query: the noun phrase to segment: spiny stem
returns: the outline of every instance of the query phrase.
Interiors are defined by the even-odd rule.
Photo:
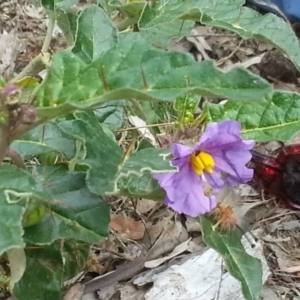
[[[10,143],[9,136],[10,130],[8,125],[2,125],[1,128],[0,148],[0,165],[1,165],[4,159],[9,148]]]

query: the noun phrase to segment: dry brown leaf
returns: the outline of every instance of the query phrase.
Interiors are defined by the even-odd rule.
[[[78,283],[76,283],[67,291],[63,298],[63,300],[81,300],[84,292],[84,286],[82,284]]]
[[[173,221],[174,220],[169,220],[167,226],[163,227],[161,233],[148,253],[148,257],[150,257],[153,259],[160,257],[160,256],[170,252],[178,245],[182,243],[188,239],[188,234],[186,229],[182,224],[181,222],[177,220]]]
[[[282,268],[281,271],[289,273],[296,273],[300,272],[300,265],[297,265],[297,266]]]
[[[300,89],[296,84],[292,83],[286,83],[278,81],[273,84],[274,89],[277,90],[291,91],[292,92],[300,93]]]
[[[138,240],[142,238],[144,238],[143,237],[145,233],[145,228],[144,224],[140,221],[136,221],[130,218],[121,216],[114,216],[116,217],[112,217],[112,219],[110,223],[110,227],[117,232],[124,238],[127,238],[133,240]]]
[[[142,199],[138,201],[137,204],[136,210],[141,214],[144,214],[152,210],[155,206],[159,205],[161,204],[156,201],[146,199]]]
[[[189,238],[189,239],[182,243],[176,246],[171,253],[166,256],[149,261],[146,262],[145,265],[146,268],[154,268],[160,265],[178,255],[188,250],[188,246],[191,240],[191,238]]]
[[[107,270],[107,266],[103,265],[99,262],[99,258],[97,256],[94,252],[91,252],[88,258],[86,265],[89,272],[94,272],[100,274],[102,274],[106,272]]]

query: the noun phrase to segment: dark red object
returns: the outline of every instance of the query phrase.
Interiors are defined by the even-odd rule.
[[[251,162],[254,169],[254,180],[270,193],[284,201],[291,206],[300,210],[300,145],[291,145],[283,148],[276,158],[263,155],[255,151],[252,151],[252,158]]]

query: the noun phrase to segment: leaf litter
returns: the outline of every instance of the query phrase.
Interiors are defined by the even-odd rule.
[[[150,200],[144,199],[137,202],[132,199],[122,199],[117,201],[107,198],[112,205],[113,211],[110,236],[101,244],[92,246],[84,285],[80,284],[73,285],[63,299],[78,299],[74,295],[80,293],[78,300],[82,298],[84,287],[93,281],[98,281],[95,291],[100,289],[102,276],[111,275],[98,293],[98,299],[110,299],[114,294],[119,299],[152,299],[157,292],[157,284],[169,277],[162,273],[181,268],[183,273],[192,268],[194,259],[209,256],[197,274],[211,264],[206,261],[217,261],[221,265],[220,257],[215,255],[211,249],[207,251],[201,239],[198,225],[189,218],[178,216],[162,205]],[[239,220],[247,219],[247,225],[261,235],[259,256],[264,262],[263,252],[269,264],[264,264],[265,281],[269,276],[267,284],[262,293],[262,299],[274,299],[275,294],[295,295],[295,287],[299,288],[300,255],[299,246],[300,240],[299,213],[287,210],[272,197],[266,196],[254,185],[243,185],[234,197],[240,203],[234,207],[241,216]],[[170,42],[170,50],[191,52],[197,61],[214,60],[220,69],[227,71],[239,65],[271,81],[275,89],[282,89],[300,93],[299,73],[291,63],[271,45],[254,40],[243,40],[235,34],[208,26],[196,24],[190,35]],[[6,69],[7,77],[14,70],[19,70],[31,60],[40,50],[46,28],[46,21],[44,13],[24,1],[2,1],[0,5],[0,27],[4,29],[0,34],[0,70]],[[59,32],[53,42],[54,49],[65,48],[64,43],[59,39]],[[263,151],[275,153],[269,143],[258,145]],[[141,135],[146,135],[154,143],[150,130],[140,130]],[[227,283],[222,274],[221,291],[226,289]],[[130,123],[139,126],[142,120],[132,118]],[[90,294],[86,294],[83,299],[96,299]],[[173,274],[179,284],[183,277]],[[226,191],[226,195],[232,198],[232,191]],[[154,284],[153,288],[146,286],[149,282]],[[124,143],[129,142],[125,133]],[[151,270],[145,271],[146,266],[151,266]],[[268,266],[273,271],[270,277]],[[192,263],[188,268],[184,263]],[[142,278],[147,278],[142,285]],[[164,289],[160,285],[159,292]],[[219,277],[215,282],[221,282]],[[212,101],[208,98],[203,99],[207,101]],[[1,47],[5,43],[5,49]],[[124,283],[119,282],[129,280]]]

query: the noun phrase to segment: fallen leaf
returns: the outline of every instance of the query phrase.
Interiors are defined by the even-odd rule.
[[[191,238],[189,238],[189,239],[182,243],[176,246],[172,252],[168,255],[164,257],[149,261],[146,262],[145,265],[146,268],[154,268],[160,265],[166,261],[171,259],[176,256],[188,250],[188,246],[191,240]]]
[[[110,227],[117,232],[124,238],[127,238],[133,240],[138,240],[142,238],[144,238],[143,237],[145,233],[145,228],[144,224],[140,221],[136,221],[130,218],[121,216],[114,216],[116,217],[112,217],[112,219],[110,223]]]
[[[152,210],[155,206],[159,205],[161,204],[156,201],[146,199],[142,199],[138,201],[137,204],[136,210],[141,214],[144,214]]]
[[[77,283],[70,287],[70,288],[66,293],[62,299],[65,300],[81,300],[84,292],[84,286],[82,285],[83,284]]]
[[[24,273],[26,266],[26,256],[23,248],[14,248],[7,251],[6,252],[9,263],[10,268],[11,276],[9,287],[10,291],[13,291],[14,286],[22,277]]]

